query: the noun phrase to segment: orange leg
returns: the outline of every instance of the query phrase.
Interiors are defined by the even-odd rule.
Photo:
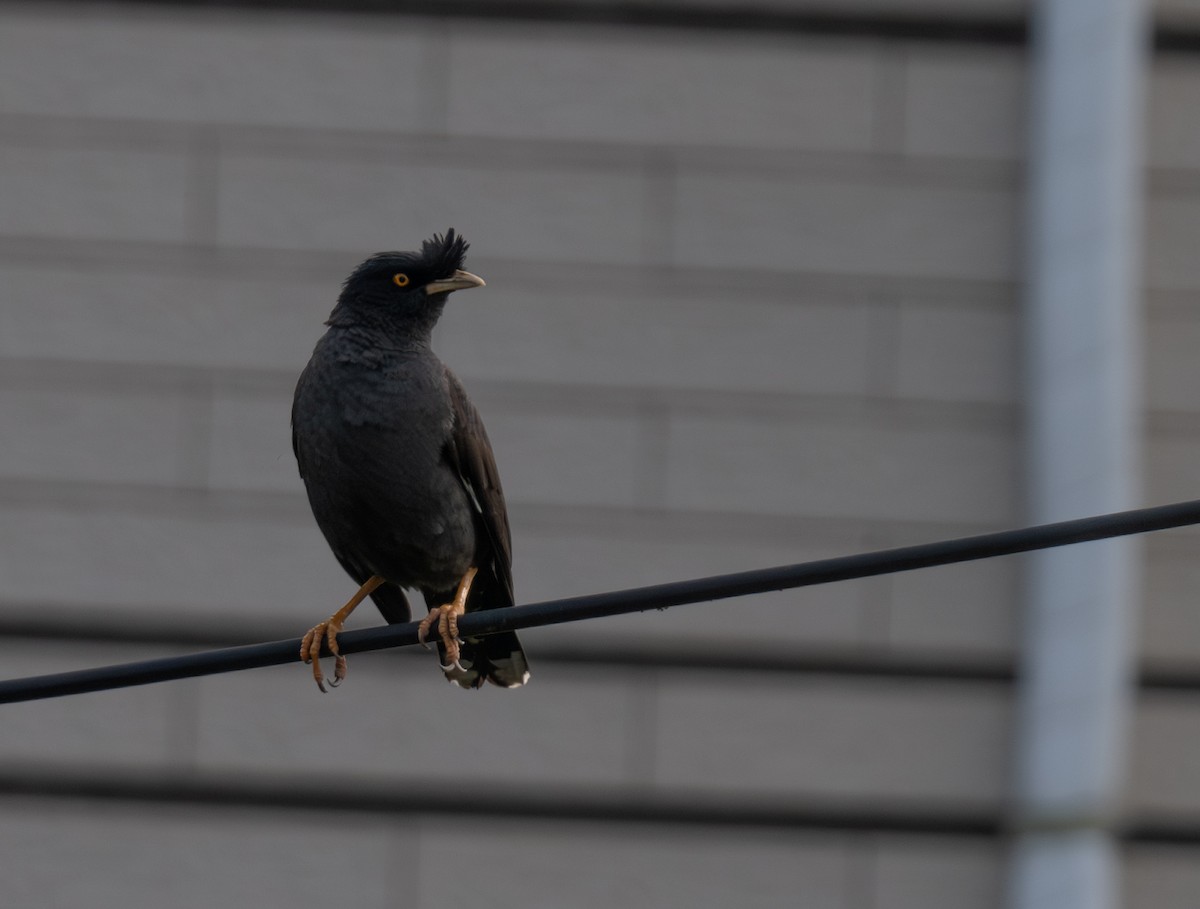
[[[464,575],[459,584],[453,601],[430,610],[428,614],[419,624],[418,637],[421,644],[425,646],[426,638],[434,621],[438,622],[438,633],[445,647],[450,666],[462,669],[459,659],[460,655],[460,644],[458,630],[458,618],[465,613],[467,600],[473,579],[477,572],[477,567],[470,567]]]
[[[322,692],[326,691],[320,660],[322,644],[327,643],[329,650],[335,657],[335,667],[334,676],[330,683],[330,687],[336,687],[344,680],[347,670],[346,658],[340,654],[337,643],[337,634],[342,630],[344,622],[359,604],[386,580],[376,574],[367,580],[347,603],[326,620],[316,625],[305,634],[300,649],[300,656],[304,663],[312,663],[314,679]]]

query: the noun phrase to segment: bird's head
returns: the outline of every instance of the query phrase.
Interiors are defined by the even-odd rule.
[[[468,243],[451,228],[445,235],[435,235],[423,243],[420,250],[408,252],[394,251],[376,253],[360,264],[347,278],[330,322],[336,324],[343,320],[413,328],[432,327],[439,317],[449,292],[485,285],[482,279],[462,269]]]

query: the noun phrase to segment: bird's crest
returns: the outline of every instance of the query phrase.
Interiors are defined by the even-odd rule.
[[[421,252],[422,263],[435,279],[445,278],[462,268],[469,245],[462,236],[451,227],[444,235],[438,234],[423,242]]]

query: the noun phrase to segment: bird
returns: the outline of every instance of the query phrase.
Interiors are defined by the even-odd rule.
[[[331,688],[344,681],[348,667],[336,639],[350,613],[369,595],[388,624],[412,621],[405,589],[419,591],[429,611],[418,627],[422,645],[434,626],[445,678],[463,688],[480,688],[486,681],[505,688],[521,687],[529,678],[528,662],[515,631],[460,639],[457,620],[463,613],[513,606],[511,531],[495,457],[482,420],[459,379],[434,354],[430,337],[451,293],[485,286],[483,279],[463,269],[468,243],[452,229],[424,241],[419,251],[386,251],[369,256],[347,276],[322,336],[297,381],[291,414],[293,450],[315,520],[338,562],[359,588],[344,606],[306,632],[299,652],[322,692],[327,691],[319,657],[324,643],[335,659]]]

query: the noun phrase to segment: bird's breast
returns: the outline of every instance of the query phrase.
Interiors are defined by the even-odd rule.
[[[387,578],[412,586],[437,586],[468,568],[475,546],[474,516],[469,496],[444,454],[453,429],[453,415],[441,363],[434,362],[393,362],[367,369],[360,364],[324,363],[300,381],[293,419],[297,453],[316,520],[335,551],[346,553]]]

